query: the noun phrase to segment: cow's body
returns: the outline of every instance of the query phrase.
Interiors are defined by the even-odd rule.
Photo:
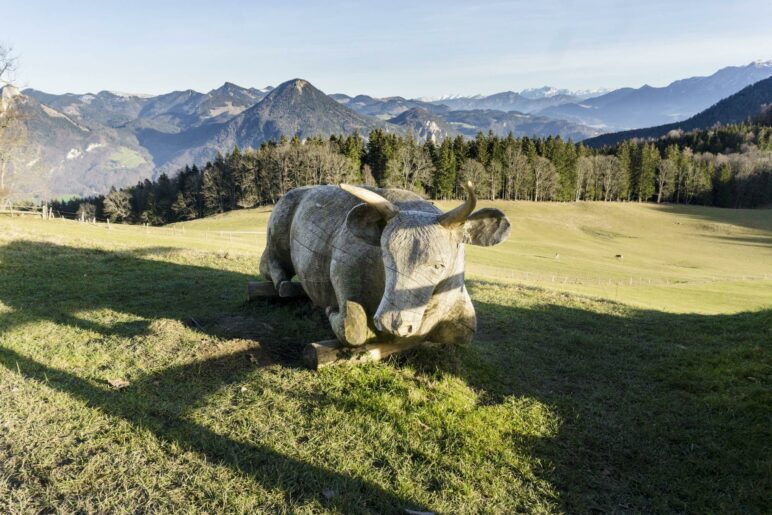
[[[399,210],[392,220],[382,220],[357,197],[337,186],[316,186],[295,189],[287,193],[277,204],[269,219],[267,243],[260,265],[261,274],[272,281],[277,289],[296,275],[303,289],[314,304],[327,309],[333,331],[344,344],[361,345],[365,340],[351,341],[346,332],[347,307],[353,302],[363,308],[369,329],[366,341],[415,341],[419,339],[440,343],[466,343],[472,340],[476,327],[474,308],[464,284],[464,231],[443,231],[438,234],[442,241],[435,246],[438,235],[422,236],[425,226],[431,226],[443,213],[431,203],[410,192],[394,189],[371,189]],[[404,226],[413,231],[404,251],[410,254],[404,258],[415,261],[425,260],[426,248],[438,255],[435,274],[413,267],[410,274],[401,269],[382,249],[390,242],[380,240],[387,224]]]

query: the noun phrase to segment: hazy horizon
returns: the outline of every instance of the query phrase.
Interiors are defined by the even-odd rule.
[[[470,5],[459,2],[425,2],[420,5],[397,3],[368,7],[344,0],[322,6],[305,2],[293,7],[270,4],[244,6],[232,1],[214,5],[201,2],[137,2],[130,10],[90,1],[71,6],[42,0],[2,6],[7,19],[14,20],[3,33],[2,42],[13,47],[21,62],[15,78],[18,85],[55,93],[93,93],[103,90],[152,95],[190,88],[205,92],[230,82],[246,87],[274,86],[293,78],[304,78],[327,93],[366,94],[374,96],[435,97],[450,94],[474,95],[547,86],[574,90],[665,85],[684,77],[710,75],[720,68],[771,59],[772,37],[766,22],[772,15],[771,3],[746,1],[733,4],[730,10],[715,0],[692,6],[656,1],[642,5],[617,5],[613,2],[543,2],[538,5],[522,2],[487,2]]]

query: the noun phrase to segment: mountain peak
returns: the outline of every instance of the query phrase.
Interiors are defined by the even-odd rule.
[[[300,94],[302,94],[305,88],[311,84],[303,79],[297,78],[287,81],[281,85],[276,89],[294,89]]]
[[[298,101],[300,97],[319,98],[323,97],[328,98],[325,94],[306,80],[298,78],[283,82],[275,88],[271,90],[265,98],[265,100],[274,99],[272,100],[286,99],[292,102]]]
[[[755,60],[748,65],[749,67],[762,68],[772,68],[772,60]]]

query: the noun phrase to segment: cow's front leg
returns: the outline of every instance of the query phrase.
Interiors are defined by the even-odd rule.
[[[364,344],[371,335],[367,322],[367,316],[363,307],[358,303],[353,301],[347,300],[339,306],[337,310],[329,306],[326,311],[333,331],[338,339],[345,345],[352,346],[359,346]]]

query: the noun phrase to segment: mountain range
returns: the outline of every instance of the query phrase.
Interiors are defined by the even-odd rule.
[[[772,77],[763,80],[744,88],[738,92],[722,100],[705,110],[683,121],[652,127],[604,134],[585,140],[585,144],[594,147],[612,145],[627,139],[642,139],[662,137],[675,130],[688,131],[699,129],[707,129],[718,124],[723,125],[757,119],[772,112]]]
[[[676,81],[664,87],[654,87],[646,85],[636,89],[630,88],[621,88],[587,100],[550,107],[538,112],[543,115],[570,120],[583,124],[607,129],[603,131],[640,128],[681,121],[697,113],[749,85],[772,76],[772,61],[757,61],[745,66],[726,67],[707,77],[694,77]]]
[[[325,94],[304,79],[293,79],[273,88],[244,88],[228,82],[208,93],[186,90],[151,96],[103,91],[92,94],[51,94],[30,88],[21,92],[9,86],[2,89],[4,105],[17,105],[24,114],[28,137],[23,153],[14,160],[13,187],[15,197],[47,197],[101,193],[112,187],[125,186],[189,164],[202,164],[237,145],[243,148],[259,146],[263,141],[298,135],[302,138],[316,135],[345,134],[358,130],[364,136],[374,128],[401,134],[411,133],[418,138],[473,137],[478,131],[541,137],[555,135],[579,141],[619,128],[635,128],[683,120],[750,84],[772,76],[772,61],[725,68],[707,77],[695,77],[678,81],[662,88],[624,88],[607,92],[578,92],[547,87],[484,96],[411,99],[400,97],[377,98],[365,95]]]

